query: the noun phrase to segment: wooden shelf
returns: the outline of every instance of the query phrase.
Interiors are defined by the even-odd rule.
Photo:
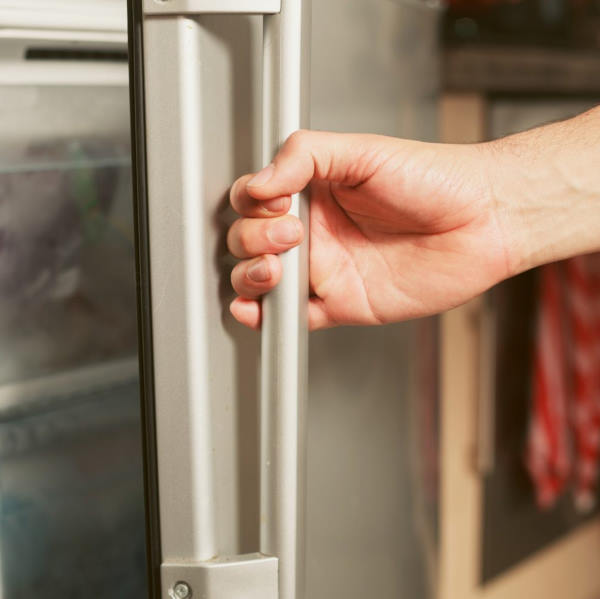
[[[595,94],[600,93],[600,52],[528,47],[466,46],[446,49],[443,58],[443,86],[446,91],[473,91],[489,94],[499,93],[526,94],[544,93],[578,95]]]

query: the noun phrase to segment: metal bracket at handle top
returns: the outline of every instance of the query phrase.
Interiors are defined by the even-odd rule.
[[[147,15],[173,15],[228,14],[255,14],[259,15],[270,14],[278,14],[281,10],[281,0],[144,0],[144,13]]]

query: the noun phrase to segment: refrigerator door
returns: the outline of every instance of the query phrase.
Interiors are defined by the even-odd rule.
[[[344,327],[311,334],[309,348],[307,563],[307,596],[313,599],[359,599],[363,597],[423,599],[436,596],[438,475],[437,450],[438,377],[437,372],[437,320],[429,320],[376,327]],[[318,0],[313,3],[311,95],[311,126],[316,129],[373,133],[435,141],[437,104],[439,90],[437,36],[441,7],[432,2],[395,2],[388,0]]]
[[[432,57],[438,11],[433,4],[409,6],[387,0],[325,0],[313,4],[313,26],[307,30],[307,5],[296,0],[214,3],[209,0],[131,1],[130,7],[134,113],[139,282],[143,356],[147,474],[153,545],[153,589],[156,597],[189,592],[211,598],[223,582],[222,564],[228,562],[231,594],[241,586],[252,596],[352,598],[375,594],[380,598],[433,596],[436,561],[436,430],[435,322],[368,330],[350,329],[321,333],[312,337],[310,371],[306,372],[306,247],[285,257],[283,286],[266,300],[262,337],[234,322],[227,307],[234,296],[228,280],[233,263],[225,248],[225,235],[234,217],[228,205],[229,186],[238,176],[261,168],[288,134],[303,126],[432,137],[436,74]],[[415,429],[423,414],[416,401],[420,382],[410,375],[420,359],[427,366],[429,403],[423,445]],[[416,44],[426,43],[418,58],[432,70],[426,86],[406,84]],[[427,124],[402,130],[402,107],[409,106]],[[428,485],[424,482],[424,458],[413,448],[428,447]],[[430,341],[424,354],[410,350],[421,337]],[[305,217],[303,200],[296,197],[293,210]],[[309,40],[313,45],[310,78],[307,69]],[[311,423],[305,446],[305,420]],[[308,550],[302,549],[306,530]]]

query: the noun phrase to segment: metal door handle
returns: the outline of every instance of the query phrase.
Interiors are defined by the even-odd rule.
[[[144,16],[150,17],[144,27],[146,61],[156,72],[146,74],[146,90],[150,113],[146,125],[153,152],[148,152],[149,204],[156,216],[150,219],[150,236],[154,235],[158,246],[167,245],[183,230],[185,239],[176,238],[177,248],[155,255],[158,276],[152,281],[158,295],[171,280],[162,274],[174,258],[181,262],[185,317],[177,313],[177,307],[160,304],[162,325],[156,327],[155,336],[173,337],[170,325],[174,321],[187,344],[177,362],[164,352],[154,360],[167,375],[165,384],[156,376],[157,395],[171,396],[173,402],[160,401],[157,438],[166,446],[171,444],[173,456],[159,455],[162,548],[169,554],[162,567],[163,598],[186,592],[186,583],[194,597],[233,599],[242,588],[247,599],[303,599],[304,589],[305,408],[307,369],[308,242],[282,256],[284,271],[281,283],[263,302],[261,419],[260,555],[217,558],[210,420],[210,404],[205,379],[210,375],[197,366],[206,364],[206,348],[196,340],[205,334],[203,276],[196,257],[201,254],[201,232],[194,229],[200,221],[201,181],[197,166],[203,153],[198,134],[202,126],[198,112],[202,97],[196,57],[201,50],[200,24],[191,17],[210,13],[263,14],[263,160],[268,164],[283,141],[296,130],[307,126],[309,0],[143,0]],[[183,467],[174,454],[187,461],[192,480],[177,479],[184,483],[182,498],[160,481],[160,472]],[[307,223],[308,205],[300,193],[292,198],[291,212]],[[170,428],[186,424],[193,432],[181,439],[169,437]],[[174,143],[175,155],[159,148],[166,136]],[[164,206],[166,197],[179,196],[177,208]],[[181,518],[190,519],[190,530],[181,535]],[[168,235],[164,233],[169,218],[176,220]],[[184,381],[173,391],[173,378]],[[169,161],[170,169],[160,161]]]
[[[283,275],[279,286],[263,299],[261,398],[261,512],[260,550],[264,553],[278,556],[280,560],[280,599],[302,598],[304,594],[304,544],[306,441],[306,411],[308,344],[307,316],[308,296],[308,239],[301,246],[282,254]],[[306,43],[309,34],[302,29],[309,24],[309,0],[283,0],[282,13],[264,18],[263,97],[263,162],[268,164],[283,141],[293,132],[308,125],[308,59]],[[300,218],[308,232],[308,203],[301,193],[292,197],[290,213]]]

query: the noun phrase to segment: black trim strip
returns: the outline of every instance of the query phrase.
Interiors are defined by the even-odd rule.
[[[79,48],[74,49],[70,48],[44,47],[31,47],[26,50],[25,55],[25,60],[62,61],[111,62],[125,62],[129,59],[126,51],[101,49]]]
[[[151,307],[148,216],[147,194],[145,122],[142,9],[142,0],[128,0],[128,14],[131,129],[132,147],[134,214],[136,246],[137,305],[138,319],[138,338],[140,369],[140,399],[141,403],[146,514],[146,545],[149,593],[148,599],[161,599],[160,574],[161,554],[155,410],[154,391],[153,346]]]

